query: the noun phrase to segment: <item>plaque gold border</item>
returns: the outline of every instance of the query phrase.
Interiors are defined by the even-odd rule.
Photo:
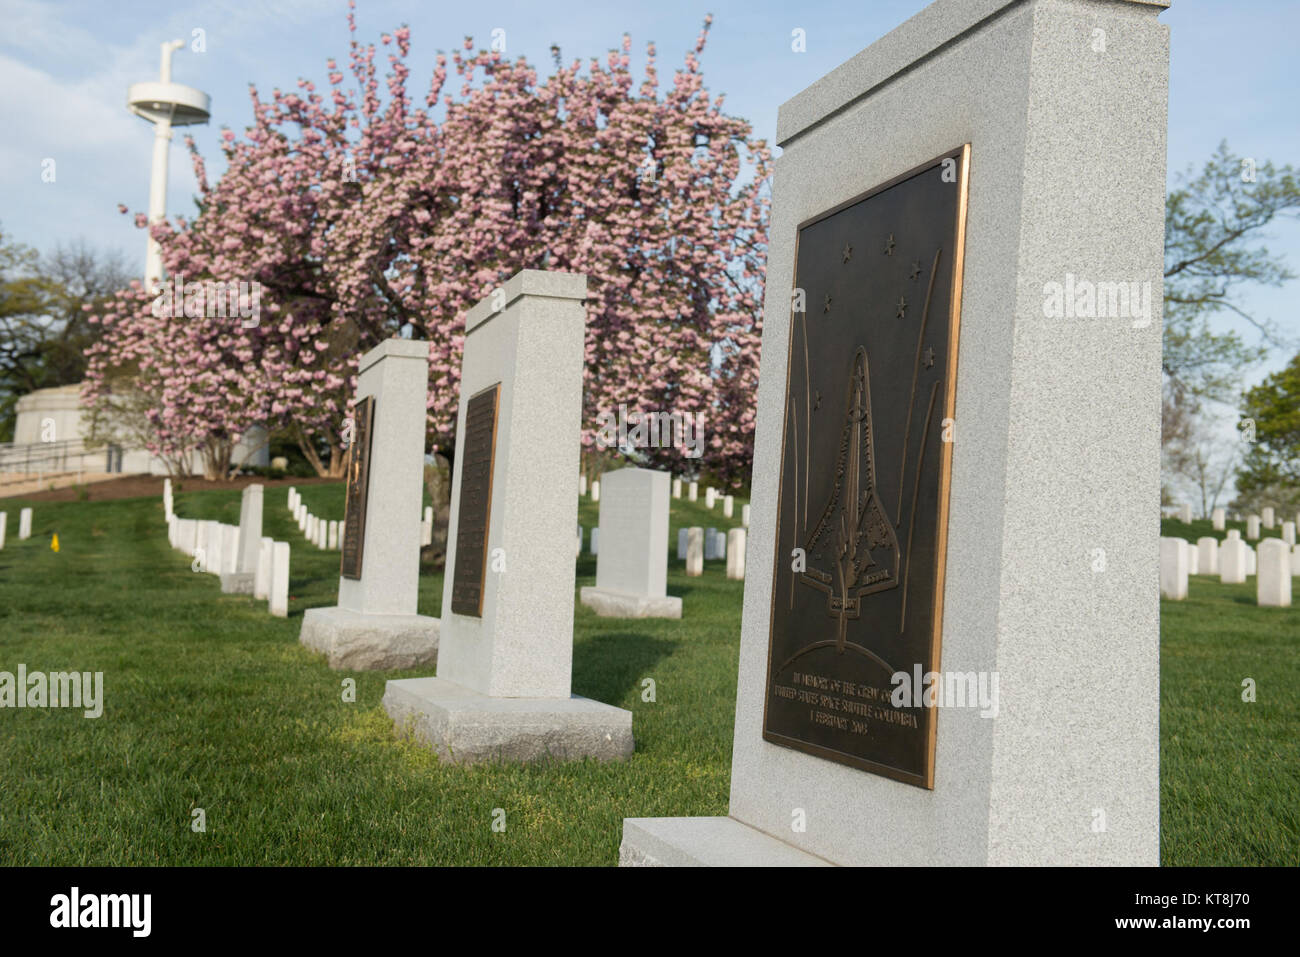
[[[491,512],[495,482],[495,464],[500,405],[500,394],[501,382],[483,389],[469,397],[465,404],[467,425],[469,404],[485,394],[494,393],[491,438],[490,442],[491,454],[489,458],[487,500],[484,507],[484,525],[482,554],[480,558],[480,572],[476,612],[472,615],[450,608],[452,613],[481,619],[485,593],[489,539],[491,528]],[[456,560],[458,566],[461,545],[460,538],[460,504],[458,500]],[[456,565],[452,569],[452,606],[454,601],[456,578]],[[462,462],[462,484],[464,479]],[[468,429],[465,440],[468,441]]]
[[[962,299],[971,146],[969,142],[947,151],[798,224],[796,230],[790,303],[797,285],[799,243],[802,230],[936,166],[948,158],[960,158],[955,249],[950,306],[946,377],[950,386],[945,392],[944,419],[954,419],[957,385],[957,359]],[[938,718],[937,707],[931,706],[924,774],[913,774],[894,767],[768,731],[768,705],[771,697],[772,637],[777,597],[773,588],[769,612],[762,726],[762,738],[768,742],[928,790],[934,790]],[[929,650],[929,660],[934,662],[934,671],[941,671],[943,600],[946,572],[952,456],[952,442],[942,442],[939,482],[939,518],[936,539],[936,571],[932,610],[934,623]],[[788,324],[784,396],[772,579],[774,587],[776,563],[781,561],[780,512],[783,501],[787,436],[790,372],[793,359],[793,313]]]
[[[364,473],[357,483],[361,488],[361,503],[357,534],[357,558],[355,574],[350,574],[346,569],[346,549],[340,547],[340,577],[354,581],[361,581],[364,564],[364,542],[368,511],[368,501],[371,453],[373,440],[375,397],[369,394],[353,406],[356,417],[364,422],[364,442],[365,446]],[[362,443],[358,441],[351,445],[345,471],[350,475],[354,458],[358,454]],[[346,534],[349,507],[347,491],[345,485],[345,512],[342,529],[345,540],[351,540]]]

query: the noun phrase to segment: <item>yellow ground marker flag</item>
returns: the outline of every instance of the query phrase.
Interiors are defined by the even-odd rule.
[[[60,551],[58,536],[56,532],[53,536],[51,544],[51,549],[56,553]]]

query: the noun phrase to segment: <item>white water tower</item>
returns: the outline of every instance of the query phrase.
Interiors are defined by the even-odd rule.
[[[133,84],[128,90],[128,109],[155,126],[155,137],[152,161],[148,220],[151,225],[165,218],[168,159],[172,127],[206,123],[210,115],[210,97],[198,89],[171,82],[171,61],[174,51],[184,46],[183,39],[161,43],[160,81]],[[147,242],[145,285],[149,290],[163,277],[159,245],[150,238]]]

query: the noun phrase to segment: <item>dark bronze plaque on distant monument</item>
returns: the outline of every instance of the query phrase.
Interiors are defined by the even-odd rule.
[[[456,614],[481,617],[487,553],[498,405],[499,383],[471,397],[467,404],[455,551],[455,562],[451,609]]]
[[[367,396],[355,405],[353,411],[355,426],[347,464],[347,483],[341,555],[341,576],[355,581],[361,579],[365,527],[366,523],[372,428],[375,402],[374,396]]]
[[[933,788],[936,709],[922,694],[939,668],[948,499],[969,152],[967,145],[800,225],[796,248],[763,736],[771,742],[922,787]]]

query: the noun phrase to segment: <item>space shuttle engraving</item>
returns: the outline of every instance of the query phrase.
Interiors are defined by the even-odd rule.
[[[848,621],[861,617],[861,597],[899,587],[899,543],[877,495],[868,355],[861,345],[856,351],[847,390],[843,430],[831,494],[822,515],[804,543],[809,564],[798,580],[827,594],[827,615],[838,620],[837,652],[845,652]]]

